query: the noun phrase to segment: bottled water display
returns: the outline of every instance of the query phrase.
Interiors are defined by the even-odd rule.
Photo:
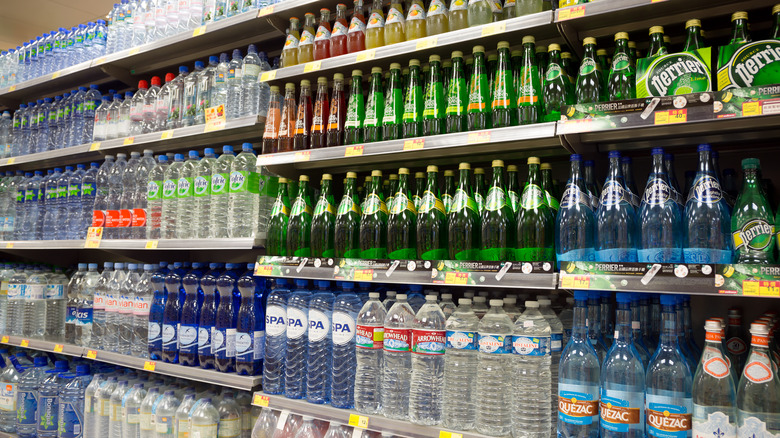
[[[512,434],[516,437],[546,437],[550,432],[551,404],[548,397],[551,393],[551,329],[547,319],[539,310],[542,299],[536,301],[525,301],[525,310],[518,318],[514,324],[512,339],[513,356],[512,361],[513,374],[519,387],[512,397],[512,407],[515,411],[512,421]]]

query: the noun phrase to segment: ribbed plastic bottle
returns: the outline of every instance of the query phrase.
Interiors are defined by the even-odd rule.
[[[354,396],[355,410],[362,413],[375,414],[383,412],[383,381],[379,376],[383,375],[384,365],[384,352],[383,348],[384,334],[384,323],[387,318],[385,306],[379,301],[379,292],[369,292],[369,299],[360,310],[356,323],[356,362]]]
[[[267,296],[266,283],[266,278],[254,276],[254,263],[246,264],[246,270],[238,280],[237,285],[241,299],[238,311],[236,342],[236,372],[240,375],[248,375],[253,376],[261,373],[263,366],[263,355],[265,343],[265,314],[263,302]]]
[[[226,145],[222,147],[222,154],[213,164],[211,176],[210,197],[211,202],[210,215],[209,237],[214,238],[227,238],[230,236],[228,227],[229,195],[230,175],[235,158],[232,146]]]
[[[260,176],[257,171],[256,158],[251,143],[242,143],[242,152],[238,154],[232,162],[229,177],[229,198],[227,224],[226,224],[230,238],[253,238],[258,230],[258,219],[261,184],[260,183]]]
[[[550,349],[551,357],[550,355],[551,363],[550,367],[551,373],[551,412],[552,416],[551,429],[554,432],[557,428],[557,417],[558,371],[563,345],[563,324],[551,307],[551,300],[547,298],[540,298],[536,300],[539,304],[539,311],[545,318],[551,329]]]
[[[212,169],[216,160],[216,156],[213,148],[206,148],[204,151],[204,157],[199,161],[195,167],[193,181],[193,203],[191,215],[192,238],[203,239],[209,237],[211,204],[211,189]]]
[[[409,399],[409,417],[414,424],[428,425],[440,424],[442,420],[444,367],[446,336],[445,326],[446,318],[441,308],[437,302],[437,295],[430,294],[425,297],[426,301],[415,316],[411,339],[412,357],[412,364]]]
[[[172,239],[176,238],[179,207],[179,201],[177,187],[181,171],[184,165],[184,156],[181,154],[175,154],[174,158],[174,162],[169,165],[165,171],[162,188],[162,214],[161,233],[160,237],[164,239]]]
[[[94,438],[95,436],[97,416],[99,411],[99,405],[96,398],[96,392],[104,381],[104,376],[101,374],[94,374],[90,382],[86,387],[83,393],[83,405],[82,430],[85,438]]]
[[[162,321],[162,360],[169,363],[178,363],[179,332],[181,315],[181,309],[184,299],[184,290],[182,286],[182,277],[186,275],[186,270],[181,262],[176,262],[173,269],[166,274],[165,281],[165,285],[166,295]]]
[[[547,396],[551,393],[551,329],[546,317],[539,311],[540,305],[539,301],[525,301],[526,310],[520,315],[514,325],[512,341],[513,353],[512,359],[514,377],[512,381],[516,382],[517,388],[512,395],[512,407],[516,413],[512,416],[512,435],[517,438],[540,438],[550,436],[551,405]]]
[[[308,335],[307,374],[306,379],[307,385],[306,398],[309,403],[326,404],[330,401],[331,385],[332,351],[333,346],[332,319],[333,304],[335,299],[329,281],[316,281],[314,290],[309,301],[308,320],[309,324]]]
[[[503,300],[490,300],[490,308],[478,325],[478,339],[477,394],[476,400],[477,406],[476,428],[478,432],[489,435],[496,436],[508,435],[512,429],[511,415],[512,411],[511,400],[511,394],[503,391],[497,392],[493,389],[504,384],[506,378],[512,374],[512,338],[513,326],[510,318],[503,310]]]
[[[109,436],[109,423],[111,411],[110,400],[112,392],[116,389],[117,383],[117,376],[111,376],[101,384],[95,395],[94,399],[96,400],[95,431],[94,437],[98,437]]]
[[[307,349],[308,343],[308,312],[311,293],[308,287],[308,280],[296,279],[295,286],[287,301],[287,339],[285,365],[285,374],[284,395],[289,398],[305,398],[307,385],[306,380]]]
[[[458,430],[470,430],[474,428],[476,420],[476,375],[478,363],[478,336],[477,332],[479,321],[471,306],[471,298],[460,298],[458,302],[458,306],[446,322],[446,349],[444,370],[443,397],[443,425],[448,428]]]
[[[147,192],[147,209],[148,215],[147,232],[146,239],[160,239],[161,237],[163,215],[163,185],[165,177],[165,171],[168,166],[168,157],[165,155],[160,155],[157,160],[157,164],[150,172],[148,177]]]
[[[151,281],[152,274],[155,268],[154,264],[144,264],[143,273],[135,286],[132,316],[132,320],[133,340],[131,344],[131,354],[136,357],[147,358],[149,353],[147,346],[149,331],[149,317],[152,303],[153,293]]]
[[[122,425],[123,427],[122,412],[123,399],[128,387],[128,380],[120,380],[112,392],[109,399],[109,436],[116,437],[122,436]]]
[[[217,309],[215,325],[212,334],[212,351],[215,357],[215,368],[222,372],[235,372],[236,342],[236,333],[239,295],[237,287],[237,282],[240,274],[238,270],[240,265],[228,263],[225,271],[219,277],[216,284],[219,295],[219,302]]]
[[[408,302],[406,294],[396,294],[396,301],[387,313],[384,322],[384,372],[380,374],[382,378],[382,403],[384,415],[389,418],[404,420],[408,419],[409,395],[411,368],[411,332],[414,322],[414,312]]]
[[[185,297],[181,309],[181,314],[179,330],[179,363],[186,366],[196,366],[199,364],[198,357],[198,337],[200,313],[203,302],[203,294],[199,282],[204,272],[200,263],[194,262],[192,266],[193,269],[182,278],[182,286],[185,291]]]
[[[332,309],[331,324],[332,345],[330,402],[332,406],[344,409],[354,408],[354,393],[356,362],[356,322],[363,303],[361,299],[354,293],[354,282],[343,282],[341,286],[343,291],[334,298]]]
[[[216,290],[216,281],[220,274],[220,269],[221,265],[217,263],[211,263],[207,272],[201,277],[200,286],[203,293],[203,305],[201,306],[200,317],[198,327],[198,358],[201,368],[206,369],[213,369],[215,365],[214,353],[212,347],[212,333],[216,320],[216,313],[219,302],[219,296]]]
[[[54,368],[45,372],[42,378],[38,391],[38,407],[36,415],[37,431],[37,437],[42,438],[56,438],[59,425],[58,412],[59,414],[59,392],[62,381],[59,377],[61,373],[68,373],[68,361],[57,361]]]

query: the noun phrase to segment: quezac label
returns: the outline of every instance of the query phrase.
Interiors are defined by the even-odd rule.
[[[590,425],[598,421],[599,411],[599,390],[598,386],[591,386],[572,384],[566,384],[560,383],[558,387],[558,418],[565,423],[575,425]]]

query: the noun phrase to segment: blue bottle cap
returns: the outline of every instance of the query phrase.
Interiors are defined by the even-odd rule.
[[[186,66],[180,66],[179,69],[179,73],[187,73],[189,72],[189,68]]]
[[[191,267],[193,268],[191,269],[200,269],[203,265],[203,263],[199,262],[193,262]]]
[[[422,285],[414,284],[410,285],[409,286],[409,290],[417,292],[422,291]],[[370,283],[366,283],[362,282],[360,284],[361,287],[370,287]]]
[[[670,153],[664,153],[664,160],[673,161],[674,159],[673,155]]]
[[[87,167],[83,164],[77,164],[77,169],[82,170],[83,170]]]
[[[164,268],[168,266],[168,262],[164,261],[160,261],[158,265],[160,268]]]
[[[222,148],[222,153],[225,154],[232,154],[233,152],[233,147],[229,145],[224,145]]]
[[[60,372],[67,372],[69,369],[69,365],[68,361],[56,361],[54,370]]]
[[[242,144],[242,151],[247,152],[251,152],[253,149],[252,144],[247,142]]]
[[[287,279],[281,278],[276,278],[275,281],[275,285],[278,287],[286,287],[288,283]]]
[[[39,99],[35,102],[37,102],[37,104],[41,104],[45,101],[43,99]]]
[[[93,168],[99,168],[99,166],[100,164],[96,162],[90,162],[90,167]]]
[[[183,266],[182,262],[174,262],[173,267],[174,265],[174,269],[177,269],[182,267]]]
[[[121,262],[116,262],[115,265],[115,269],[120,270],[124,269],[125,265],[125,263]]]
[[[71,171],[71,173],[74,169],[74,167],[72,166],[66,166],[66,171]]]
[[[295,279],[295,286],[299,288],[307,288],[308,286],[308,280],[304,279]]]
[[[616,292],[616,301],[619,303],[630,303],[632,299],[631,294],[631,293],[622,292],[618,292],[617,294]]]
[[[579,161],[581,161],[581,155],[579,154],[571,154],[570,157],[570,162]]]
[[[153,264],[144,264],[144,271],[153,271],[155,269],[155,265]]]
[[[709,144],[700,144],[698,147],[698,152],[709,151],[711,151],[711,145]]]
[[[246,268],[247,270],[251,270],[253,271],[254,269],[254,265],[256,264],[252,263],[247,263]]]
[[[48,97],[46,98],[44,98],[44,102],[49,103],[53,102],[52,101],[52,98]]]
[[[228,62],[229,59],[228,54],[224,52],[219,55],[219,63]]]
[[[318,280],[317,282],[317,286],[321,288],[329,288],[330,286],[330,281],[324,280]]]
[[[215,153],[214,149],[212,148],[205,148],[204,151],[204,156],[214,155]]]
[[[98,19],[97,22],[98,25],[106,25],[106,21],[102,19]]]
[[[88,265],[87,263],[78,263],[78,268],[79,270],[83,270],[87,269]]]
[[[96,263],[89,263],[88,265],[88,269],[93,270],[91,269],[97,270],[98,266],[98,264]]]
[[[219,57],[217,56],[209,56],[209,64],[214,64],[219,62]]]
[[[212,270],[218,269],[219,265],[218,263],[209,263],[209,269]]]
[[[162,163],[166,163],[168,160],[167,156],[165,155],[162,155],[158,156],[158,162]]]
[[[660,299],[660,301],[661,305],[672,306],[676,304],[677,299],[676,295],[666,294],[661,294]]]
[[[199,158],[199,156],[198,152],[194,150],[190,150],[188,153],[188,157],[191,158],[195,158],[195,159]]]
[[[600,299],[600,291],[588,291],[588,299]]]
[[[116,93],[114,94],[113,95],[113,99],[117,100],[121,100],[122,98],[121,94]]]
[[[89,87],[89,88],[93,90],[97,90],[98,89],[98,85],[94,84],[90,84]]]
[[[27,108],[27,105],[25,104],[20,104],[19,107],[20,109]]]
[[[84,365],[77,365],[76,370],[77,375],[86,375],[90,373],[90,366],[86,364],[82,364]]]
[[[128,269],[133,271],[138,269],[138,264],[134,263],[129,263],[128,265]]]
[[[240,49],[234,49],[232,53],[232,57],[235,58],[240,58],[242,57],[242,53]]]
[[[184,156],[181,154],[175,154],[174,159],[174,160],[178,162],[183,161],[184,161]]]
[[[621,156],[620,152],[618,151],[610,151],[608,155],[608,158],[620,158]]]
[[[204,63],[201,61],[197,61],[194,63],[195,69],[200,69],[204,68]]]
[[[55,170],[53,171],[58,172],[62,172],[62,168],[57,167],[53,169]]]
[[[33,175],[33,173],[29,172],[25,172],[24,176],[27,178],[31,178]]]
[[[40,367],[47,366],[48,364],[48,359],[45,357],[40,357],[40,356],[34,358],[34,366],[36,367]]]
[[[34,175],[37,176],[42,176],[42,171],[34,171]]]
[[[247,49],[247,53],[256,53],[257,51],[256,46],[254,44],[250,44]]]
[[[575,300],[582,301],[586,301],[588,298],[588,291],[575,290],[574,292],[574,296]]]

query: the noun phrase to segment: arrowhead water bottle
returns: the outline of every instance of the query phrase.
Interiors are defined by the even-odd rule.
[[[609,166],[608,175],[601,194],[600,204],[596,213],[597,229],[596,254],[596,260],[604,262],[637,262],[637,256],[636,252],[638,231],[638,226],[634,208],[629,201],[629,193],[626,189],[620,164],[620,153],[612,150],[609,154]]]
[[[730,370],[723,347],[721,335],[722,331],[721,323],[714,319],[708,319],[705,323],[705,347],[693,379],[692,391],[693,405],[693,438],[702,438],[714,436],[725,438],[735,438],[737,415],[736,390],[733,374]]]
[[[652,153],[652,169],[647,181],[638,216],[640,231],[640,238],[637,252],[639,263],[681,263],[683,259],[682,248],[682,215],[679,207],[672,198],[672,190],[664,164],[664,153],[662,148],[653,148]]]
[[[237,285],[242,300],[238,310],[238,316],[236,340],[236,372],[240,375],[248,375],[253,376],[261,373],[263,364],[263,353],[265,342],[265,315],[263,302],[266,297],[266,277],[254,277],[254,262],[246,265],[246,270],[238,280]]]
[[[570,157],[570,176],[565,189],[561,198],[560,207],[555,224],[555,243],[557,261],[595,261],[594,247],[596,234],[596,220],[582,171],[582,163],[581,156],[573,153]]]
[[[308,310],[311,293],[308,289],[308,280],[298,279],[295,282],[295,288],[289,296],[287,303],[287,341],[285,363],[285,374],[284,393],[286,397],[299,399],[306,397],[306,371],[308,336]]]
[[[769,345],[769,326],[762,322],[751,323],[750,331],[751,335],[751,349],[741,376],[737,391],[738,425],[738,437],[765,436],[775,435],[779,432],[776,418],[780,408],[780,385],[776,373],[776,367],[770,358]]]
[[[549,437],[551,432],[550,419],[551,404],[549,400],[551,393],[551,358],[550,341],[551,329],[544,315],[539,312],[540,303],[536,301],[525,301],[526,310],[518,318],[514,325],[512,340],[512,381],[516,382],[517,388],[512,395],[512,407],[515,413],[512,417],[512,428],[513,436],[518,438]]]
[[[512,336],[513,326],[510,318],[503,310],[503,300],[490,300],[490,309],[481,320],[478,326],[478,344],[479,352],[476,381],[477,387],[477,395],[476,400],[477,406],[476,429],[479,433],[495,436],[501,436],[508,435],[512,430],[511,414],[512,410],[510,393],[502,391],[496,392],[495,388],[500,387],[511,373],[512,367]]]
[[[416,314],[411,335],[412,362],[409,401],[409,416],[412,423],[424,425],[433,425],[440,424],[442,420],[443,397],[444,359],[446,336],[445,328],[446,320],[444,314],[438,304],[436,295],[432,294],[426,296],[426,302]]]
[[[385,308],[379,300],[379,292],[369,292],[369,299],[363,306],[358,315],[356,323],[356,361],[354,394],[355,410],[362,413],[378,414],[383,411],[383,402],[385,398],[382,374],[385,367],[383,358],[384,322],[387,316]]]
[[[309,403],[328,404],[330,395],[330,371],[332,367],[332,350],[333,344],[331,328],[332,310],[335,298],[328,281],[316,281],[316,290],[312,293],[309,303],[308,318],[309,324],[307,354],[306,398]]]
[[[384,321],[384,370],[382,374],[382,402],[384,414],[387,418],[402,419],[408,419],[410,374],[411,370],[411,330],[414,319],[414,313],[408,302],[406,294],[398,294],[396,303],[389,309]]]

